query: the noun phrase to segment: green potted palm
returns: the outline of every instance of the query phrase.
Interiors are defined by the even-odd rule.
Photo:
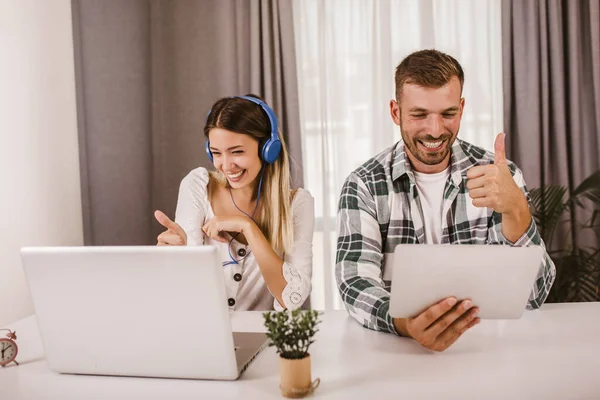
[[[600,269],[600,171],[597,171],[586,179],[570,193],[566,187],[559,185],[545,185],[539,188],[532,189],[529,194],[532,206],[532,214],[548,250],[550,256],[554,261],[557,271],[556,279],[548,297],[548,302],[562,302],[599,301]],[[558,236],[556,232],[559,227],[563,228],[567,233],[562,246],[555,246],[553,241]],[[582,243],[589,239],[586,235],[596,235],[589,242],[587,246]]]
[[[300,310],[289,311],[285,310],[280,312],[267,312],[263,314],[269,340],[269,346],[274,346],[280,357],[280,388],[283,396],[293,398],[300,398],[310,394],[316,389],[320,381],[319,378],[312,382],[309,348],[314,341],[314,336],[317,331],[316,327],[319,322],[318,317],[320,312],[313,310],[304,311]]]

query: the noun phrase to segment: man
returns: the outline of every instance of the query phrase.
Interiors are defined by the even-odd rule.
[[[445,299],[414,318],[396,319],[389,315],[391,282],[383,280],[385,268],[391,268],[391,261],[396,245],[400,243],[502,244],[517,246],[538,245],[544,246],[530,213],[522,172],[506,158],[503,132],[496,137],[493,154],[457,138],[465,103],[462,93],[464,75],[461,65],[452,57],[435,50],[423,50],[407,56],[398,66],[395,73],[396,99],[390,101],[391,118],[400,129],[402,139],[395,145],[366,162],[346,179],[341,194],[338,213],[339,233],[337,249],[336,276],[339,291],[350,315],[368,328],[414,338],[421,346],[438,351],[444,351],[467,330],[478,323],[478,309],[469,300]],[[527,308],[538,308],[545,300],[555,277],[555,267],[546,253],[528,302]]]

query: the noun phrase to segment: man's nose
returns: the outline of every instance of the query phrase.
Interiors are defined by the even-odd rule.
[[[443,117],[440,115],[434,114],[430,114],[428,119],[429,127],[429,134],[435,138],[439,138],[444,132],[444,124]]]

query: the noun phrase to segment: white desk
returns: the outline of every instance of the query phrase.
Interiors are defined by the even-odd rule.
[[[522,319],[513,321],[483,321],[444,353],[428,352],[410,340],[367,330],[348,317],[344,310],[324,315],[316,341],[311,348],[313,378],[321,377],[321,385],[314,394],[314,398],[339,399],[421,398],[526,399],[600,399],[600,303],[545,305],[540,311],[527,311]],[[238,381],[229,382],[63,375],[51,372],[43,359],[43,350],[34,317],[29,317],[10,326],[18,335],[20,366],[13,365],[0,370],[0,400],[36,399],[168,399],[188,398],[199,399],[233,398],[256,399],[280,398],[278,360],[273,347],[262,352]],[[232,326],[239,331],[263,331],[261,313],[234,313]]]

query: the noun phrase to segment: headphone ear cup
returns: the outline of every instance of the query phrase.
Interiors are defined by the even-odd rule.
[[[208,141],[206,141],[205,145],[205,149],[208,157],[211,163],[213,162],[213,157],[212,153],[210,149],[210,142]]]
[[[276,140],[269,139],[262,148],[261,157],[266,163],[272,164],[278,158],[281,151],[282,146],[280,140],[276,139]]]

